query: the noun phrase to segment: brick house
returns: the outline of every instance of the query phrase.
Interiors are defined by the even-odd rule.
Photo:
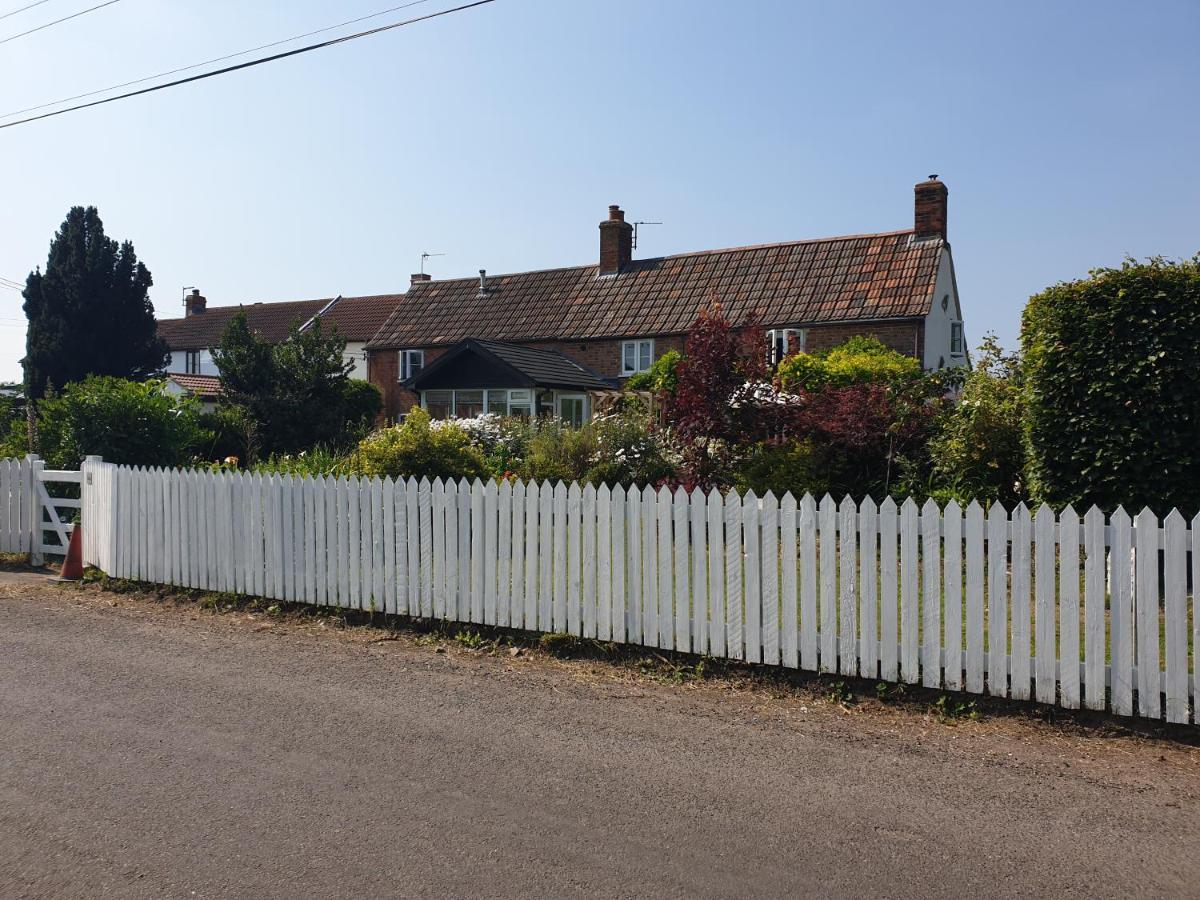
[[[616,205],[600,225],[599,262],[581,266],[444,281],[417,274],[381,328],[366,345],[369,379],[383,391],[385,416],[396,419],[419,402],[436,415],[473,415],[484,409],[501,412],[553,411],[573,421],[588,417],[600,392],[647,368],[664,351],[683,348],[687,331],[701,307],[715,296],[734,323],[757,319],[772,357],[833,346],[854,335],[873,335],[894,349],[917,358],[928,369],[967,364],[966,343],[947,230],[947,187],[934,177],[915,186],[914,227],[900,231],[789,242],[637,260],[632,255],[633,228]],[[553,369],[560,383],[570,368],[583,373],[568,386],[538,377]]]

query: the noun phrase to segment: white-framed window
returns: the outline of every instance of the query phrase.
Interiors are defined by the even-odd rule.
[[[573,427],[581,427],[587,419],[587,399],[585,394],[557,394],[557,414],[560,419]]]
[[[952,356],[962,356],[964,351],[963,322],[951,322],[950,351]]]
[[[771,365],[778,365],[786,356],[805,350],[805,331],[801,329],[787,328],[770,329],[766,333],[768,348],[768,360]]]
[[[404,381],[420,372],[424,367],[425,354],[423,350],[405,349],[399,351],[399,381]]]
[[[654,360],[654,341],[650,339],[640,339],[642,340],[623,341],[622,348],[621,376],[628,376],[644,372],[650,368]]]
[[[201,351],[197,350],[189,350],[185,352],[185,372],[189,374],[200,374],[200,368],[201,364],[200,359],[201,355]]]
[[[421,392],[421,404],[433,419],[472,418],[487,412],[502,416],[518,416],[533,417],[533,391],[528,389],[439,389]]]

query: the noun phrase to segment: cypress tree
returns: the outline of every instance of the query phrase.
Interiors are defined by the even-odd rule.
[[[169,353],[165,343],[157,336],[155,317],[147,292],[152,284],[151,272],[138,259],[131,241],[118,242],[105,236],[103,224],[95,207],[72,207],[52,241],[44,273],[37,269],[28,276],[23,296],[28,325],[26,355],[24,364],[28,396],[37,401],[52,387],[58,390],[91,374],[143,379],[163,371]]]

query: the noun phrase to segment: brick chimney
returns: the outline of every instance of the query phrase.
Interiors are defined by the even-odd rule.
[[[193,289],[185,299],[185,317],[190,317],[204,313],[206,308],[206,298],[200,294],[199,289]]]
[[[947,208],[948,188],[934,174],[928,180],[915,185],[915,206],[914,225],[915,239],[920,240],[938,238],[947,239]]]
[[[421,282],[428,282],[432,280],[432,276],[430,274],[422,273],[415,273],[411,275],[411,286]]]
[[[625,221],[623,212],[618,205],[610,205],[608,219],[600,223],[600,257],[599,274],[604,275],[617,274],[629,264],[632,258],[633,226]]]

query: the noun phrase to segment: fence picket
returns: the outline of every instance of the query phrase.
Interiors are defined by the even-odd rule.
[[[920,526],[921,533],[922,593],[921,627],[922,631],[921,668],[923,686],[933,688],[941,687],[941,656],[942,644],[941,613],[942,595],[941,512],[936,503],[930,498],[922,508]]]
[[[839,541],[838,552],[840,568],[839,575],[839,672],[853,676],[858,674],[858,624],[857,620],[858,590],[858,556],[857,551],[858,511],[853,499],[847,495],[842,501],[839,512]]]
[[[556,551],[553,543],[554,523],[554,506],[553,485],[547,480],[540,485],[539,498],[539,584],[538,589],[539,607],[538,626],[540,631],[551,632],[562,630],[556,626],[554,614],[552,578]]]
[[[689,513],[690,499],[684,488],[678,487],[672,498],[673,553],[674,565],[674,648],[681,652],[689,652],[691,648],[691,608],[692,592],[690,580],[690,562]]]
[[[396,592],[397,582],[395,512],[395,483],[390,476],[384,479],[382,487],[383,543],[383,608],[386,613],[393,614],[397,613]],[[324,567],[322,563],[325,556],[323,503],[317,502],[317,532],[321,537],[318,548],[318,586],[319,600],[324,606]]]
[[[752,490],[743,496],[742,523],[744,554],[744,583],[743,587],[744,625],[744,659],[749,662],[762,662],[762,633],[761,629],[762,607],[762,559],[761,554],[760,501]]]
[[[707,566],[708,570],[709,604],[709,652],[715,657],[724,657],[727,652],[726,637],[727,633],[724,566],[725,554],[725,533],[723,500],[719,492],[714,488],[708,494],[705,501],[708,536],[708,553]]]
[[[371,500],[371,549],[372,557],[370,610],[381,611],[385,610],[384,585],[385,576],[384,563],[384,533],[383,484],[382,479],[375,475],[368,484]]]
[[[496,565],[496,595],[495,624],[501,627],[510,627],[512,620],[512,564],[511,548],[513,544],[512,517],[513,485],[508,479],[503,479],[496,489],[497,505],[497,537],[491,555]]]
[[[568,540],[570,529],[568,518],[568,491],[564,482],[560,481],[554,485],[552,492],[553,510],[553,527],[550,536],[553,548],[552,561],[553,584],[552,589],[552,618],[554,632],[565,633],[569,630],[568,617]]]
[[[798,554],[798,505],[793,493],[787,492],[780,503],[780,569],[781,573],[780,588],[780,648],[782,665],[797,669],[799,665]]]
[[[498,524],[498,494],[495,480],[489,480],[486,485],[482,485],[483,497],[483,538],[482,559],[478,570],[482,576],[482,588],[477,584],[472,587],[476,591],[482,591],[483,599],[482,624],[495,625],[497,621],[497,588],[498,566],[497,562]]]
[[[528,510],[527,487],[524,481],[518,479],[512,484],[511,513],[511,533],[513,537],[510,570],[511,574],[510,625],[515,628],[528,628],[525,613],[525,594],[527,574],[526,565],[526,550],[530,542],[530,537],[526,529],[526,519]]]
[[[1058,678],[1060,685],[1062,705],[1068,708],[1080,708],[1080,626],[1080,520],[1072,506],[1068,505],[1060,512],[1058,529],[1059,545],[1059,570],[1061,574],[1059,585],[1059,653]]]
[[[909,683],[916,683],[920,678],[919,647],[920,616],[919,577],[920,548],[919,543],[919,517],[917,505],[910,496],[900,509],[900,626],[901,636],[900,673],[903,680]]]
[[[538,601],[539,597],[538,582],[538,574],[540,570],[538,533],[539,535],[538,511],[540,500],[540,489],[537,481],[532,481],[525,485],[525,499],[524,524],[526,540],[525,558],[524,610],[523,621],[524,627],[531,630],[538,630]]]
[[[779,505],[774,493],[768,490],[762,499],[760,515],[761,551],[761,604],[762,662],[778,666],[781,656],[780,640],[779,563]]]
[[[1160,692],[1160,654],[1158,520],[1148,508],[1142,511],[1135,520],[1136,559],[1136,573],[1134,603],[1135,615],[1138,712],[1142,715],[1158,719],[1161,713]]]
[[[461,613],[463,607],[461,598],[464,589],[463,576],[465,562],[461,557],[460,523],[459,518],[464,498],[460,496],[463,484],[447,477],[443,486],[442,537],[444,557],[444,601],[441,615],[447,620],[463,620]],[[436,607],[433,615],[439,616]]]
[[[952,500],[946,506],[943,516],[943,587],[944,597],[943,620],[943,675],[947,689],[963,690],[963,665],[962,642],[963,627],[962,608],[962,513],[958,503]]]
[[[997,501],[989,508],[987,520],[987,555],[988,577],[986,649],[988,668],[988,693],[993,696],[1006,696],[1008,689],[1008,621],[1007,584],[1008,548],[1007,534],[1008,515],[1003,506]]]
[[[1111,702],[1113,711],[1120,715],[1133,715],[1133,679],[1134,653],[1132,567],[1132,520],[1120,505],[1110,518],[1110,526],[1112,534],[1109,558],[1111,655]]]
[[[632,485],[626,493],[626,589],[627,593],[626,610],[626,630],[628,639],[631,643],[644,644],[644,629],[642,606],[642,573],[645,568],[642,552],[643,543],[642,534],[642,514],[641,510],[642,492]]]
[[[881,504],[879,514],[880,556],[880,678],[889,681],[897,681],[899,676],[898,583],[897,541],[898,535],[898,511],[894,500],[889,496]]]
[[[658,587],[657,493],[648,484],[642,491],[640,508],[641,512],[640,526],[642,550],[642,559],[641,592],[643,645],[653,647],[659,647]]]
[[[658,647],[667,650],[674,649],[673,601],[672,528],[673,494],[665,485],[659,491],[656,498],[657,554],[654,570],[657,574],[656,596],[658,607]]]
[[[612,604],[610,614],[611,639],[618,642],[625,642],[628,638],[627,629],[628,615],[627,602],[628,594],[626,557],[627,543],[625,531],[627,520],[627,492],[619,483],[612,490],[610,510],[611,528],[611,588]]]
[[[820,616],[819,630],[820,640],[820,672],[833,673],[837,671],[837,607],[838,603],[837,586],[837,511],[835,500],[827,493],[822,499],[819,509],[819,546],[820,568],[819,594]]]
[[[395,576],[396,580],[395,595],[396,612],[405,615],[408,611],[408,536],[407,507],[408,485],[404,480],[397,479],[394,486],[395,556]],[[333,544],[334,540],[332,530],[329,535],[329,544]]]
[[[965,687],[968,692],[983,694],[985,677],[984,622],[984,577],[985,565],[984,542],[984,512],[978,501],[972,501],[966,509],[966,561],[965,638],[966,648]]]
[[[1164,565],[1165,612],[1164,622],[1166,638],[1165,655],[1166,719],[1172,723],[1185,724],[1189,721],[1187,614],[1186,602],[1187,590],[1187,524],[1179,510],[1175,509],[1165,518]]]
[[[742,536],[742,505],[735,492],[729,492],[724,499],[725,553],[724,563],[726,627],[726,657],[734,659],[744,659],[743,627]]]
[[[464,476],[457,481],[456,506],[454,518],[457,529],[456,536],[456,549],[457,569],[456,576],[455,618],[461,622],[469,622],[471,615],[471,521],[472,517],[471,484]],[[448,531],[447,540],[451,537]]]
[[[439,478],[431,482],[431,546],[433,607],[432,612],[433,617],[439,619],[455,618],[451,611],[457,612],[456,596],[447,593],[451,582],[448,571],[451,564],[448,543],[453,544],[457,551],[457,527],[448,539],[447,508],[449,504],[446,492],[446,481]],[[453,565],[457,577],[457,556],[455,552]]]
[[[1057,652],[1056,587],[1057,563],[1056,556],[1057,530],[1054,513],[1045,503],[1037,511],[1034,524],[1035,544],[1035,605],[1034,609],[1035,629],[1035,698],[1041,702],[1054,702],[1056,695]]]
[[[580,488],[578,482],[572,482],[567,491],[566,522],[566,543],[567,547],[566,560],[566,632],[576,636],[582,636],[582,557],[581,524],[582,501]]]
[[[1031,555],[1030,551],[1032,531],[1031,516],[1027,507],[1021,502],[1012,513],[1010,605],[1011,626],[1010,667],[1010,693],[1014,699],[1029,699],[1031,695]]]
[[[481,479],[477,478],[470,484],[470,548],[469,614],[467,621],[477,624],[482,624],[484,620],[485,590],[485,534],[486,528],[484,486]],[[555,524],[561,534],[565,535],[562,519],[558,518]],[[559,621],[556,614],[556,629]]]
[[[1107,592],[1105,546],[1105,516],[1095,505],[1084,516],[1085,548],[1084,601],[1084,677],[1083,682],[1084,706],[1089,709],[1103,710],[1106,704],[1105,670],[1106,666],[1106,626],[1105,619]]]
[[[612,640],[612,596],[616,574],[612,567],[612,536],[613,526],[611,489],[606,485],[602,485],[596,492],[595,509],[596,530],[595,541],[595,568],[591,570],[591,585],[596,591],[596,614],[593,637],[603,640]],[[587,590],[588,575],[587,564],[590,559],[590,553],[585,558],[585,590]]]

